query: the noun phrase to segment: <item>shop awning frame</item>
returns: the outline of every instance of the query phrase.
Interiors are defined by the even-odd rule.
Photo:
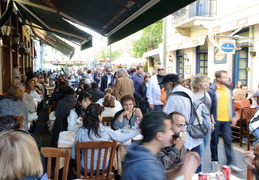
[[[114,1],[100,0],[99,1],[93,0],[84,1],[80,0],[50,0],[46,1],[32,0],[13,0],[17,3],[21,5],[22,4],[28,8],[31,9],[35,8],[44,10],[46,12],[51,12],[55,14],[59,15],[75,23],[91,29],[96,32],[108,38],[108,44],[111,44],[124,38],[136,32],[161,19],[165,17],[187,5],[195,1],[196,0],[175,1],[177,0],[143,0],[139,1],[135,0],[112,0]]]

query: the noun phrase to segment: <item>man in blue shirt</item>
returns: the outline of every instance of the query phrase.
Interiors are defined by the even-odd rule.
[[[140,85],[143,81],[143,67],[142,65],[138,65],[136,68],[136,73],[132,75],[131,79],[132,79],[134,86],[134,95],[136,106],[137,107],[139,107],[139,105],[141,97],[138,91]]]

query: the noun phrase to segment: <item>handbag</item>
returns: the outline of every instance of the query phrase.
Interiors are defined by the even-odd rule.
[[[62,131],[61,133],[60,131],[58,142],[58,148],[71,148],[73,145],[75,140],[76,134],[76,132],[74,131]]]

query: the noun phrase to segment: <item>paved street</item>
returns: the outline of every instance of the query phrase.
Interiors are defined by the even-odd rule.
[[[242,148],[241,146],[240,148],[239,143],[235,142],[236,143],[233,143],[234,156],[236,157],[236,166],[243,170],[242,172],[237,173],[232,171],[232,174],[241,179],[246,179],[246,173],[247,167],[245,163],[243,162],[242,157],[242,152],[245,152],[247,148],[247,147],[244,143]],[[211,160],[211,156],[209,144],[207,145],[205,152],[205,164],[204,171],[206,172],[210,172],[211,170],[211,164],[210,166]],[[222,165],[226,164],[226,159],[224,146],[223,141],[220,137],[220,140],[218,150],[219,156],[219,160],[221,164]],[[250,146],[250,150],[253,150],[253,147]]]

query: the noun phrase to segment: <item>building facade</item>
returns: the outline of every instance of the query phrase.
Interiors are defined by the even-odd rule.
[[[249,90],[257,89],[259,82],[259,73],[256,69],[259,64],[259,15],[258,11],[259,5],[259,0],[249,0],[245,1],[239,0],[199,0],[172,14],[164,19],[166,26],[166,35],[164,39],[166,46],[160,45],[158,49],[143,54],[149,61],[149,67],[153,70],[152,61],[159,61],[166,66],[167,73],[174,72],[187,78],[198,73],[203,73],[209,75],[207,76],[214,80],[214,72],[218,70],[227,70],[230,77],[234,85],[239,80],[248,85]],[[235,43],[234,52],[233,54],[221,52],[222,42],[227,42],[230,40]],[[163,57],[167,59],[162,60]]]

